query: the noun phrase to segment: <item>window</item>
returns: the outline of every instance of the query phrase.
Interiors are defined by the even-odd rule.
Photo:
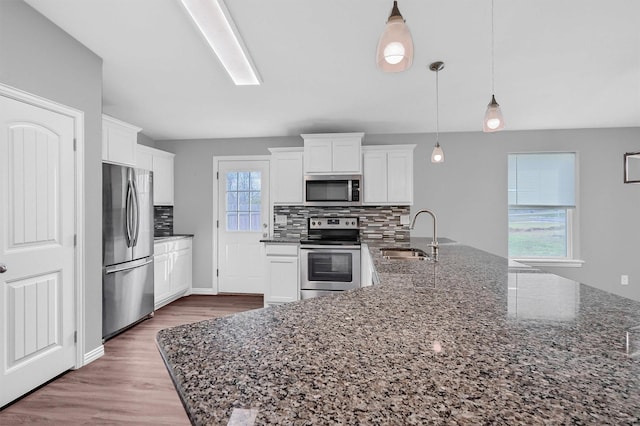
[[[261,231],[261,172],[257,171],[234,171],[226,173],[226,217],[227,231]]]
[[[553,261],[573,260],[575,252],[573,240],[576,217],[576,153],[528,153],[526,154],[508,154],[508,187],[509,257],[519,259]]]

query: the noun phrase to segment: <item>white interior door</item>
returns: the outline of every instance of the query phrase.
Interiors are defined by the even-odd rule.
[[[74,235],[75,231],[74,130],[73,118],[9,98],[0,95],[0,266],[0,315],[0,407],[74,366],[76,349],[74,341],[75,321]]]
[[[266,283],[264,244],[258,242],[262,238],[268,236],[269,192],[269,162],[265,160],[219,160],[218,168],[218,291],[224,293],[251,293],[264,294]]]

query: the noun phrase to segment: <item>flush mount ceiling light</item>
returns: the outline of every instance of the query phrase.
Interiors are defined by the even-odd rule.
[[[235,84],[240,85],[259,85],[261,81],[229,12],[226,6],[222,0],[181,0],[183,5]]]
[[[430,64],[429,69],[432,71],[436,72],[436,144],[432,152],[431,159],[431,163],[444,163],[444,153],[439,143],[439,88],[438,75],[440,71],[444,68],[444,62],[438,61]]]
[[[488,104],[483,123],[483,132],[495,132],[504,129],[504,120],[500,106],[495,99],[494,80],[494,0],[491,0],[491,71],[492,93],[492,97],[490,103]]]
[[[377,65],[383,72],[401,72],[411,67],[413,59],[413,43],[411,34],[397,6],[397,1],[394,1],[393,8],[386,24],[386,26],[378,42],[376,58]]]

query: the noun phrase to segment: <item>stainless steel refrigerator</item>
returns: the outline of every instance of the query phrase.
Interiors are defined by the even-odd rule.
[[[153,225],[153,175],[151,171],[104,163],[103,168],[103,307],[102,313],[103,325],[103,339],[107,339],[152,314],[154,310]]]

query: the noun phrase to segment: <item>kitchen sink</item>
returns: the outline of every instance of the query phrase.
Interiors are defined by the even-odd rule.
[[[420,249],[414,248],[380,248],[382,255],[385,259],[396,260],[425,260],[429,258],[429,255],[424,251]]]

